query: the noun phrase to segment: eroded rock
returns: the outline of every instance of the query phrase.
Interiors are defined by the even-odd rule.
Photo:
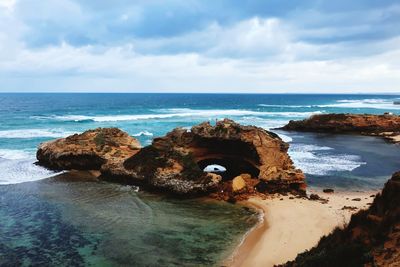
[[[179,194],[202,194],[218,191],[226,180],[231,183],[234,177],[247,173],[245,180],[250,182],[250,189],[254,191],[256,184],[262,181],[267,192],[295,192],[304,194],[305,188],[304,174],[299,170],[295,168],[287,152],[288,144],[282,141],[276,134],[254,126],[242,126],[230,120],[225,119],[214,126],[207,122],[194,126],[190,130],[179,128],[175,129],[163,137],[155,138],[150,146],[139,149],[139,144],[136,139],[115,128],[91,130],[79,135],[75,135],[42,144],[37,153],[39,164],[56,169],[101,169],[102,179],[130,184],[139,184]],[[227,171],[220,174],[202,172],[203,168],[211,164],[218,164],[225,167]]]
[[[354,133],[382,137],[392,142],[400,142],[400,116],[389,114],[378,115],[364,114],[317,114],[319,115],[314,115],[307,119],[296,121],[291,121],[280,129],[291,131],[321,132],[334,133]]]
[[[43,143],[39,146],[37,153],[38,164],[51,169],[62,170],[68,170],[72,169],[83,170],[100,170],[104,164],[114,163],[121,165],[123,161],[135,154],[140,150],[140,143],[134,138],[117,128],[98,128],[93,130],[88,130],[81,134],[75,134],[68,137],[55,140]]]

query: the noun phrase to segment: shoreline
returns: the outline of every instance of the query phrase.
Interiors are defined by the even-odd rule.
[[[326,203],[288,196],[273,196],[263,199],[259,197],[253,197],[242,203],[260,211],[260,222],[246,233],[240,243],[228,259],[224,261],[224,266],[236,267],[255,266],[266,267],[278,264],[282,264],[294,259],[298,254],[315,246],[319,241],[322,236],[327,235],[337,227],[344,227],[349,221],[352,214],[358,212],[359,210],[368,208],[369,204],[374,198],[370,195],[374,195],[380,191],[355,192],[351,191],[347,192],[324,193],[314,189],[307,193],[317,193],[320,197],[330,200]],[[342,209],[346,206],[353,208]],[[360,199],[358,202],[352,199]]]

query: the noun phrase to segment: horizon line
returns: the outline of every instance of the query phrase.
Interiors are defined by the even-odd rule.
[[[265,93],[259,92],[172,92],[174,91],[168,92],[140,92],[142,91],[136,92],[128,92],[122,91],[118,92],[106,91],[97,92],[87,91],[79,91],[75,92],[65,91],[34,91],[30,92],[24,91],[16,91],[18,92],[7,91],[1,92],[0,90],[0,94],[196,94],[200,95],[211,94],[218,95],[216,94],[233,95],[400,95],[400,92],[364,92],[366,93],[358,92],[354,92],[348,93],[350,92],[336,93],[328,92],[324,93],[310,92],[285,92],[277,93],[269,92]]]

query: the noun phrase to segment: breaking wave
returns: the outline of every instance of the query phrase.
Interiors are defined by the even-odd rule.
[[[148,131],[141,131],[141,132],[134,134],[131,135],[135,137],[144,136],[153,136],[153,133],[152,133]]]
[[[55,175],[56,173],[41,167],[34,164],[35,160],[34,154],[21,150],[4,149],[0,149],[0,168],[2,171],[0,178],[0,184],[13,184],[31,181],[34,181],[46,178]]]
[[[83,122],[87,121],[100,122],[135,121],[140,120],[165,119],[172,118],[186,118],[184,117],[193,118],[221,118],[225,116],[256,116],[279,117],[294,117],[298,118],[307,117],[314,114],[319,114],[323,113],[322,111],[308,112],[266,112],[246,110],[235,110],[231,109],[223,110],[205,110],[183,109],[166,109],[158,111],[164,111],[165,113],[144,114],[122,115],[99,115],[95,116],[79,115],[48,116],[47,119],[63,121]],[[44,117],[40,117],[42,120]]]
[[[336,103],[324,105],[319,105],[318,107],[324,108],[328,107],[337,108],[366,108],[392,110],[400,110],[400,105],[395,105],[394,103],[395,99],[367,99],[351,100],[343,99],[345,100],[340,100],[336,101]]]
[[[65,137],[74,133],[74,132],[63,131],[62,129],[19,129],[15,130],[4,130],[0,131],[0,138],[17,139],[43,138],[47,137],[50,138],[56,138]]]
[[[329,174],[333,172],[338,172],[351,171],[365,164],[365,162],[362,162],[360,157],[356,155],[340,154],[333,154],[328,152],[333,150],[333,148],[324,146],[319,146],[304,144],[292,144],[289,150],[289,154],[297,168],[302,169],[304,173],[314,175],[325,175]]]

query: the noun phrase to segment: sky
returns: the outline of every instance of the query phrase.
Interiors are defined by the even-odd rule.
[[[241,0],[113,0],[0,0],[0,92],[170,92],[281,93],[400,93],[400,2],[396,0]]]

